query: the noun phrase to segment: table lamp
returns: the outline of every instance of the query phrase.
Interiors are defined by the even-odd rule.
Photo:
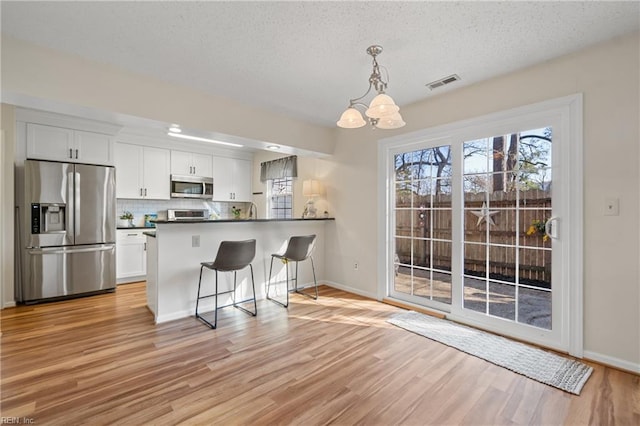
[[[317,211],[314,205],[314,197],[319,196],[321,191],[320,190],[321,185],[319,181],[315,180],[304,180],[303,183],[303,196],[308,197],[309,198],[306,204],[304,218],[316,218]]]

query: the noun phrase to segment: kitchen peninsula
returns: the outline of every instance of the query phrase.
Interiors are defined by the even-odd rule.
[[[317,238],[313,255],[318,282],[325,277],[325,236],[327,227],[334,225],[333,218],[319,218],[315,219],[254,219],[167,221],[157,219],[155,237],[152,233],[147,234],[147,304],[154,316],[156,324],[193,315],[195,310],[196,296],[201,262],[213,261],[221,241],[256,239],[256,255],[252,264],[254,269],[256,297],[264,299],[272,253],[283,252],[290,237],[294,235],[304,235],[315,234]],[[250,269],[238,271],[238,298],[242,301],[250,292]],[[312,282],[312,271],[309,262],[300,263],[299,287],[303,287]],[[204,291],[213,292],[214,272],[204,270],[202,279]],[[273,265],[273,280],[284,280],[286,265],[279,261]],[[231,288],[233,280],[232,273],[219,273],[220,288]],[[218,304],[226,304],[227,301],[221,298]]]

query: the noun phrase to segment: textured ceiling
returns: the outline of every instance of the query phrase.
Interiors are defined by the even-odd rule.
[[[372,59],[364,52],[370,44],[381,44],[385,50],[377,59],[388,71],[390,78],[388,92],[400,106],[556,57],[640,28],[640,2],[201,2],[17,2],[1,1],[2,32],[14,37],[190,87],[255,105],[319,124],[333,126],[350,99],[366,92]],[[455,73],[463,80],[432,92],[424,84]]]

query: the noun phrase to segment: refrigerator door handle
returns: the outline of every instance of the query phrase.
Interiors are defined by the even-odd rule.
[[[65,197],[67,201],[66,214],[66,232],[68,240],[70,244],[75,244],[75,231],[74,231],[76,212],[76,205],[74,197],[74,188],[75,184],[74,179],[74,173],[70,171],[67,175],[67,192]]]
[[[28,253],[33,255],[46,254],[60,254],[83,253],[90,252],[109,251],[114,250],[114,245],[105,245],[105,246],[86,248],[81,248],[69,249],[54,247],[56,248],[29,248]]]
[[[80,210],[81,206],[80,201],[80,184],[81,186],[80,177],[80,172],[74,171],[74,193],[73,205],[72,209],[74,213],[74,227],[73,231],[74,239],[74,243],[77,244],[76,238],[81,229],[81,225],[80,221],[81,217]]]

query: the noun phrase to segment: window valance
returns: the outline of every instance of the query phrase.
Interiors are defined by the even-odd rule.
[[[289,156],[278,159],[261,163],[261,173],[260,178],[261,182],[274,179],[280,179],[288,177],[298,177],[297,168],[297,156]]]

